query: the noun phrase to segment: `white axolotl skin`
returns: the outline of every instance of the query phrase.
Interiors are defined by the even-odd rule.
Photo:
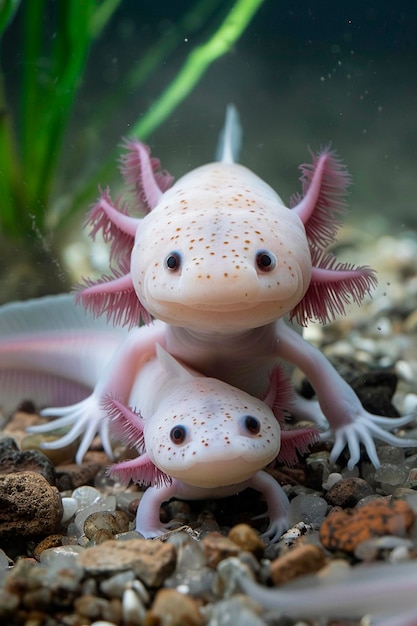
[[[318,401],[307,402],[299,398],[293,408],[294,415],[315,420],[323,430],[321,439],[335,438],[331,458],[334,462],[347,444],[350,454],[349,468],[359,461],[361,442],[375,467],[379,462],[373,438],[398,446],[413,446],[417,441],[395,437],[389,430],[411,422],[415,415],[395,420],[368,414],[351,388],[345,383],[324,356],[284,322],[285,315],[305,325],[313,317],[324,323],[343,311],[350,299],[359,304],[376,282],[372,269],[338,263],[327,247],[335,241],[344,207],[344,193],[350,177],[334,153],[326,150],[314,157],[312,164],[302,166],[303,193],[292,201],[292,208],[287,208],[272,188],[247,169],[233,161],[238,125],[234,108],[228,109],[221,160],[190,172],[171,187],[173,179],[165,172],[158,171],[159,161],[150,157],[148,148],[138,141],[128,142],[123,171],[126,183],[133,189],[138,206],[150,211],[144,218],[132,218],[121,200],[113,204],[108,191],[103,192],[89,217],[93,238],[100,230],[111,245],[112,274],[97,281],[88,281],[77,297],[95,315],[106,313],[108,320],[132,328],[101,372],[91,395],[74,406],[45,409],[44,415],[60,418],[35,430],[46,431],[61,426],[72,426],[68,435],[48,447],[57,447],[83,434],[76,460],[80,461],[97,430],[101,433],[106,451],[111,454],[102,399],[110,393],[126,404],[144,356],[158,343],[177,359],[207,376],[217,378],[261,398],[268,385],[268,375],[276,362],[285,362],[300,369],[312,383]],[[71,380],[83,382],[72,362],[67,365]],[[147,327],[136,328],[141,318],[149,323],[154,315],[160,320]],[[87,358],[96,359],[92,349]],[[63,343],[67,334],[61,330]]]
[[[158,345],[157,358],[151,357],[142,367],[131,392],[129,404],[140,410],[140,415],[125,407],[115,399],[110,399],[105,405],[112,419],[113,432],[120,438],[137,447],[141,453],[136,459],[122,462],[113,466],[111,473],[123,481],[132,479],[143,484],[152,484],[142,497],[137,514],[136,529],[146,538],[159,535],[169,530],[159,521],[160,504],[174,497],[185,499],[219,498],[236,494],[251,486],[265,495],[270,523],[263,536],[273,541],[279,537],[287,523],[288,500],[279,484],[268,474],[261,470],[278,456],[281,445],[280,422],[266,403],[238,389],[216,379],[205,377],[182,366]],[[268,394],[269,402],[274,405],[274,412],[283,418],[292,390],[290,382],[283,372],[278,370],[275,374],[273,392]],[[301,445],[311,439],[312,432],[294,430],[283,433],[294,435]]]

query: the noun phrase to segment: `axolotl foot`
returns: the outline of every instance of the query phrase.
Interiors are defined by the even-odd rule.
[[[263,494],[267,503],[267,511],[261,515],[253,517],[252,519],[257,519],[269,517],[269,527],[261,534],[261,538],[271,543],[277,542],[280,537],[288,528],[288,521],[289,501],[284,491],[277,481],[269,474],[264,471],[259,471],[248,483],[248,487],[255,489]]]
[[[417,419],[417,415],[413,414],[407,415],[400,418],[389,418],[377,416],[369,413],[363,410],[362,414],[349,424],[333,429],[329,429],[324,432],[320,433],[320,441],[326,441],[333,438],[334,444],[330,454],[330,462],[336,462],[345,447],[348,447],[350,457],[348,463],[348,468],[351,469],[360,461],[360,444],[363,445],[372,464],[378,469],[380,463],[374,440],[374,439],[382,441],[396,447],[417,447],[417,439],[402,438],[393,434],[389,430],[401,427],[411,423]]]
[[[53,416],[57,418],[47,423],[28,428],[28,431],[34,433],[48,433],[63,428],[70,428],[66,434],[52,442],[46,442],[41,445],[45,449],[56,449],[61,448],[72,443],[81,435],[81,441],[76,454],[76,461],[79,465],[96,435],[100,435],[103,447],[108,457],[112,460],[113,456],[109,435],[108,422],[106,418],[106,411],[102,408],[99,400],[94,393],[77,404],[64,407],[52,407],[41,411],[41,415],[45,417],[51,417]]]

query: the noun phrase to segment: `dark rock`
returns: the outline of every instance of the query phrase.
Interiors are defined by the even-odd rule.
[[[51,534],[57,531],[61,520],[63,511],[61,498],[57,489],[49,484],[47,480],[39,473],[26,471],[0,476],[0,538],[7,540],[13,539],[17,536],[42,536]]]
[[[392,403],[392,398],[396,390],[398,379],[397,375],[393,372],[389,370],[372,370],[366,373],[361,374],[350,381],[351,386],[361,401],[364,408],[371,413],[378,415],[390,417],[398,417],[399,413]]]
[[[56,480],[56,476],[54,467],[50,460],[41,452],[36,450],[19,451],[15,442],[11,437],[0,441],[0,475],[4,475],[14,473],[26,471],[31,472],[36,472],[40,474],[48,481],[50,485],[55,485]]]
[[[332,486],[325,496],[326,501],[333,506],[338,506],[342,508],[350,508],[355,507],[359,500],[374,493],[369,484],[364,480],[360,478],[346,478],[348,479],[341,480]]]

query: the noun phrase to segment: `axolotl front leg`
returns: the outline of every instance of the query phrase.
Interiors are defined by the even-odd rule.
[[[268,509],[263,516],[269,516],[269,524],[267,530],[260,536],[274,543],[288,527],[287,518],[289,506],[288,498],[281,487],[273,477],[264,471],[259,471],[250,479],[242,483],[223,487],[207,488],[192,486],[175,479],[169,484],[148,487],[143,494],[138,507],[136,519],[136,530],[146,538],[157,537],[169,531],[171,526],[162,524],[160,520],[160,506],[174,497],[189,500],[227,497],[241,492],[248,488],[253,488],[264,495]]]
[[[416,440],[397,437],[386,430],[405,425],[415,419],[416,415],[408,415],[395,420],[374,415],[364,410],[354,391],[341,377],[322,353],[307,342],[297,333],[281,320],[277,323],[277,344],[276,348],[278,357],[295,365],[306,375],[316,392],[318,403],[311,403],[310,417],[318,423],[323,423],[323,415],[327,421],[329,428],[319,436],[324,441],[333,437],[335,441],[330,456],[330,461],[335,462],[347,444],[350,455],[348,466],[351,470],[360,459],[360,444],[363,444],[370,459],[376,468],[380,465],[374,439],[378,439],[394,446],[409,447],[416,446]]]
[[[165,324],[161,322],[156,322],[151,326],[138,328],[131,331],[126,339],[120,346],[90,395],[79,403],[63,407],[51,407],[42,411],[42,417],[58,417],[51,422],[30,428],[29,432],[47,432],[63,427],[70,427],[69,431],[62,437],[52,442],[44,443],[43,448],[54,449],[60,448],[74,441],[78,436],[82,436],[81,442],[76,455],[76,462],[80,464],[96,433],[100,434],[104,448],[108,456],[112,459],[112,449],[109,438],[107,413],[103,405],[104,400],[108,394],[114,394],[127,403],[136,377],[141,367],[155,352],[157,342],[164,346]]]

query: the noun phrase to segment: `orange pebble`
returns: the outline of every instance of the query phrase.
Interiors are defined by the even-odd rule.
[[[414,522],[414,512],[405,501],[380,498],[350,512],[337,510],[329,514],[322,524],[320,531],[320,539],[323,546],[331,551],[341,551],[353,553],[359,544],[372,538],[387,535],[392,535],[402,537],[406,536]]]

